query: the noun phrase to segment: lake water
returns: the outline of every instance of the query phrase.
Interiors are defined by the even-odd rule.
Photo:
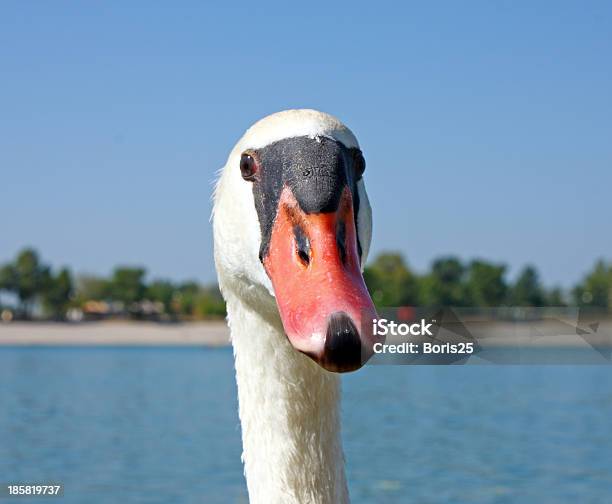
[[[612,486],[612,366],[372,366],[344,378],[343,431],[351,496],[354,503],[572,503],[610,503]],[[44,502],[89,503],[231,503],[248,502],[240,461],[240,437],[231,350],[191,348],[0,348],[0,482],[63,482],[66,496]],[[21,497],[11,502],[43,502]]]

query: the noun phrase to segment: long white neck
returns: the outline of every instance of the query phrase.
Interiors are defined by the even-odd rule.
[[[302,503],[330,504],[347,503],[348,498],[340,433],[339,403],[340,397],[340,385],[338,376],[324,370],[292,347],[284,334],[277,315],[256,310],[233,296],[227,298],[228,316],[234,350],[243,445],[243,460],[251,504]]]

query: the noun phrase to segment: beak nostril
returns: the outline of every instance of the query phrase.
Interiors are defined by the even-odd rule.
[[[310,262],[310,258],[307,253],[303,250],[298,250],[298,256],[302,262],[306,265],[308,265]]]
[[[295,238],[296,250],[298,256],[301,261],[304,265],[308,266],[310,262],[310,242],[303,230],[299,225],[295,225],[293,229]]]
[[[341,261],[343,264],[346,263],[347,254],[346,253],[346,226],[344,222],[340,221],[337,229],[336,240],[340,256]]]

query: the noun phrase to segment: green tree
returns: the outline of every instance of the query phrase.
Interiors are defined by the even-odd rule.
[[[50,272],[49,267],[41,263],[37,252],[32,249],[25,249],[18,254],[15,264],[15,268],[17,275],[17,294],[20,300],[24,314],[28,319],[31,313],[32,304],[36,296],[41,295],[48,284]]]
[[[145,295],[146,287],[144,283],[144,278],[147,271],[143,268],[119,267],[114,270],[113,275],[109,283],[109,293],[111,299],[122,302],[127,306],[135,302],[143,300]]]
[[[573,290],[574,299],[578,305],[583,306],[612,309],[612,265],[607,264],[602,260],[598,260],[592,271],[588,273],[582,282]]]
[[[49,281],[50,273],[49,267],[41,263],[37,251],[27,248],[20,252],[14,262],[3,266],[0,272],[0,288],[12,292],[18,297],[20,304],[20,310],[25,318],[29,318],[34,300],[43,293]]]
[[[171,282],[163,280],[158,280],[151,283],[146,290],[146,297],[151,300],[160,302],[163,304],[165,313],[170,314],[174,314],[174,301],[176,293],[178,292],[176,287]]]
[[[432,263],[431,272],[422,279],[422,297],[424,305],[433,306],[464,306],[469,304],[466,298],[466,294],[464,282],[465,272],[465,268],[459,259],[455,257],[444,257],[436,260]]]
[[[201,288],[195,300],[194,315],[198,318],[202,319],[215,318],[220,318],[226,316],[226,309],[224,300],[217,286],[216,285],[211,287]]]
[[[78,275],[76,282],[76,293],[78,298],[82,301],[94,300],[99,301],[106,299],[110,297],[110,281],[103,278],[91,275]]]
[[[526,266],[519,275],[515,283],[510,290],[510,302],[515,306],[543,306],[545,303],[545,295],[544,290],[540,284],[539,277],[537,272],[533,266]]]
[[[195,281],[190,281],[182,284],[178,287],[178,291],[175,295],[174,302],[180,314],[193,317],[196,305],[196,299],[200,289],[200,287]]]
[[[369,265],[364,269],[364,278],[375,302],[379,306],[390,306],[417,305],[419,302],[419,286],[417,277],[409,270],[401,254],[397,253],[385,253],[380,255]]]
[[[71,274],[65,267],[55,276],[51,276],[47,286],[43,295],[43,302],[46,308],[55,319],[63,319],[70,304],[74,291],[74,287]]]
[[[17,277],[17,273],[14,264],[9,263],[4,265],[0,269],[0,290],[4,290],[12,293],[16,293],[17,289],[18,282]]]
[[[470,263],[468,271],[466,286],[470,301],[474,306],[485,307],[494,307],[502,305],[506,299],[507,291],[507,286],[504,277],[507,266],[492,264],[482,260],[475,260]]]
[[[565,297],[561,288],[557,287],[553,287],[546,295],[546,305],[556,307],[566,306]]]

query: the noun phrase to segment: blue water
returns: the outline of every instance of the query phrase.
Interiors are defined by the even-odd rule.
[[[612,502],[612,367],[608,366],[411,366],[395,367],[373,366],[344,378],[343,431],[351,496],[354,503],[596,503]],[[248,501],[240,461],[240,438],[231,350],[225,349],[165,348],[1,348],[0,353],[0,482],[62,482],[66,496],[45,502],[87,503],[232,503]],[[11,502],[32,502],[22,497]]]

